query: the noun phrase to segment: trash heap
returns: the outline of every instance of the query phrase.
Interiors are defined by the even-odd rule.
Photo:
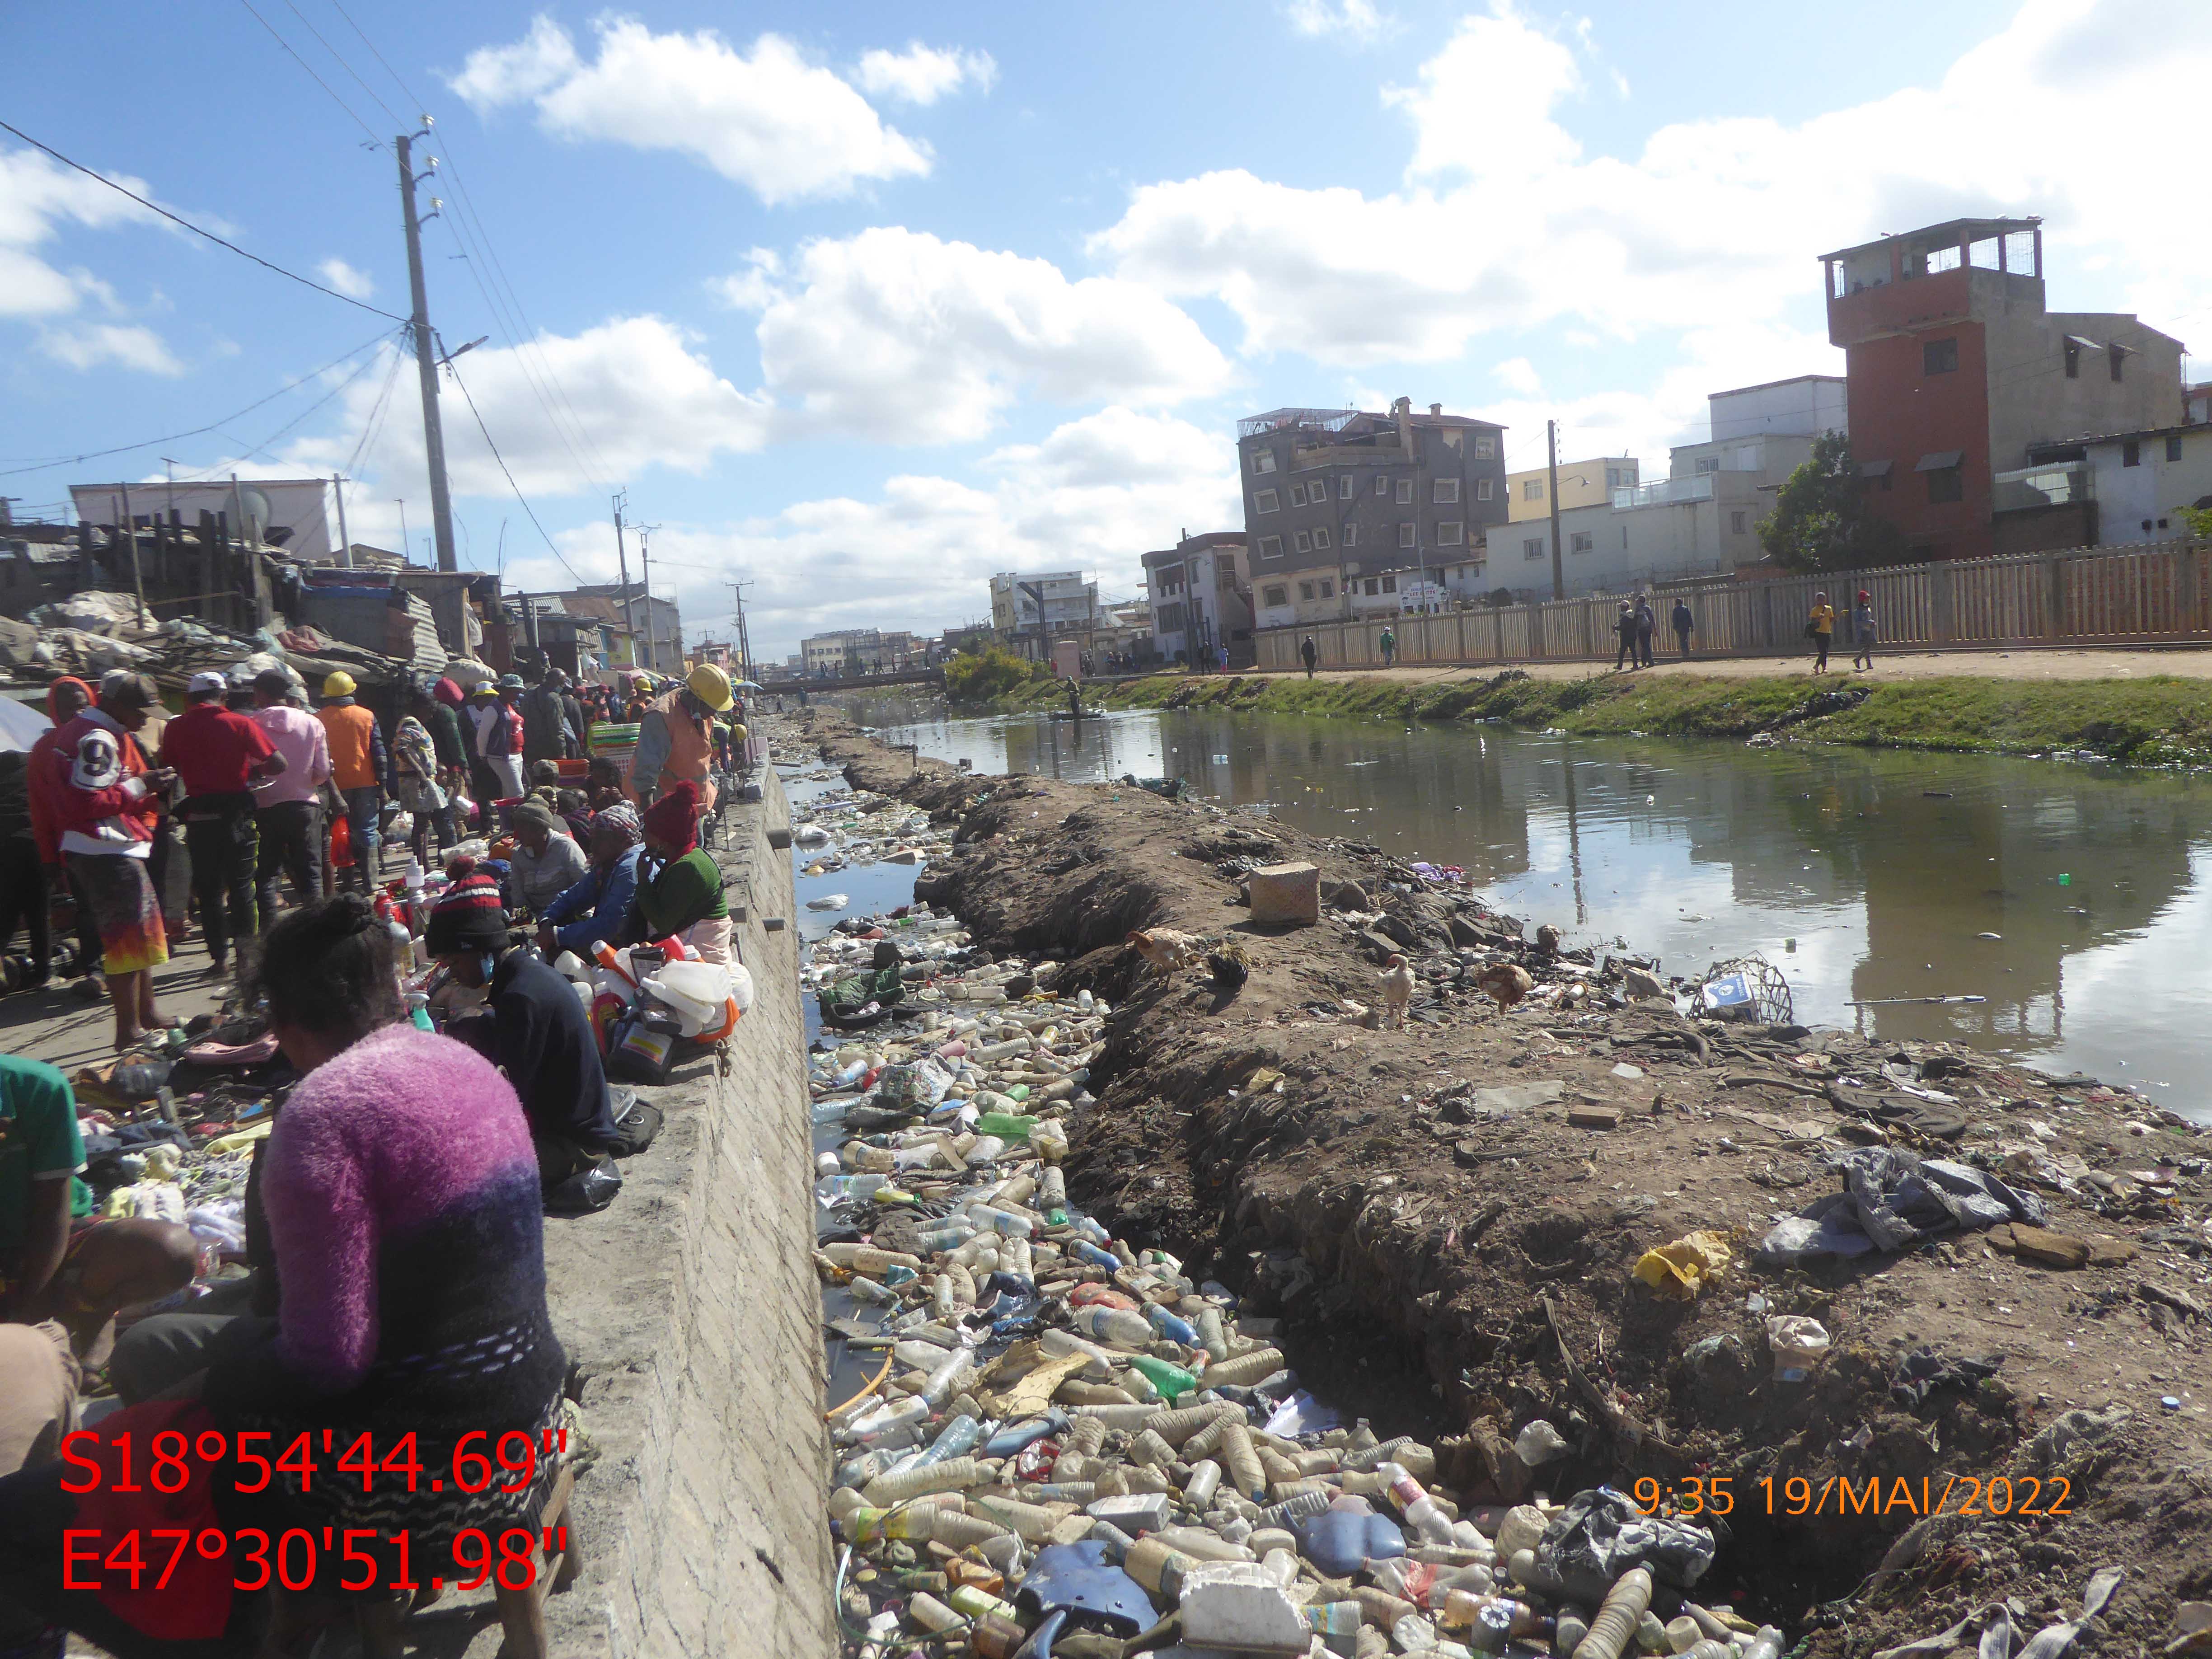
[[[842,1543],[836,1592],[847,1653],[877,1659],[908,1653],[1212,1655],[1561,1653],[1588,1659],[1668,1651],[1707,1659],[1777,1659],[1780,1633],[1689,1598],[1714,1552],[1711,1534],[1605,1488],[1514,1507],[1466,1505],[1439,1477],[1435,1448],[1342,1423],[1301,1387],[1270,1319],[1247,1314],[1226,1285],[1194,1279],[1172,1255],[1121,1240],[1068,1201],[1062,1159],[1111,1011],[1085,990],[1068,1000],[1036,989],[1036,964],[979,953],[952,916],[912,906],[875,921],[848,921],[814,949],[807,975],[818,990],[879,960],[884,943],[898,946],[897,983],[864,1037],[828,1030],[811,1059],[816,1130],[845,1138],[818,1161],[818,1252],[828,1324],[873,1370],[866,1387],[834,1409],[831,1517]],[[1563,1436],[1537,1419],[1517,1443],[1532,1466],[1566,1452]]]
[[[839,789],[821,795],[792,811],[793,842],[799,877],[817,877],[855,866],[879,862],[915,866],[951,847],[951,831],[933,830],[927,814],[903,802],[866,791]]]

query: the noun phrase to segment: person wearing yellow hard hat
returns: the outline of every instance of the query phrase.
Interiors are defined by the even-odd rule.
[[[731,708],[734,701],[726,672],[712,664],[702,664],[694,668],[685,682],[650,702],[639,721],[639,736],[626,786],[632,799],[643,804],[656,801],[680,780],[688,779],[698,786],[703,806],[711,808],[717,794],[712,779],[713,742],[711,728],[714,717]]]
[[[318,712],[327,738],[333,785],[343,803],[353,859],[349,872],[341,872],[347,884],[367,892],[374,891],[377,878],[382,797],[393,772],[384,735],[372,712],[356,700],[356,682],[343,670],[329,674],[323,685],[324,706]]]

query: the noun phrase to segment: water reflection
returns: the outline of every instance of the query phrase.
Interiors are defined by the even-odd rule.
[[[1583,942],[1624,941],[1684,974],[1747,950],[1765,953],[1789,977],[1801,1018],[1900,1040],[1954,1040],[2149,1086],[2155,1100],[2201,1114],[2212,1106],[2199,1022],[2212,976],[2205,946],[2212,911],[2200,862],[2212,855],[2212,782],[2191,777],[1954,756],[1542,737],[1498,727],[1406,729],[1395,721],[1327,721],[1199,710],[1068,720],[949,719],[941,705],[871,704],[857,711],[927,755],[1079,781],[1176,773],[1224,804],[1265,803],[1298,828],[1370,842],[1399,856],[1462,866],[1491,900],[1534,924],[1550,921]],[[1965,994],[1986,1001],[1931,1005],[1917,1000]]]

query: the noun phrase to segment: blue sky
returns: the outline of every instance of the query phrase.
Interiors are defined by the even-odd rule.
[[[425,234],[433,319],[448,346],[490,337],[458,367],[548,542],[509,491],[453,385],[442,398],[465,560],[536,588],[613,574],[607,490],[623,485],[695,633],[726,619],[728,580],[751,580],[755,646],[780,654],[817,628],[869,624],[930,630],[983,612],[992,570],[1081,568],[1133,594],[1142,550],[1234,520],[1233,421],[1261,408],[1413,398],[1507,422],[1512,464],[1540,458],[1546,416],[1562,420],[1565,456],[1632,453],[1656,475],[1669,443],[1700,437],[1705,392],[1840,365],[1821,336],[1817,253],[1959,213],[2043,213],[2054,305],[2134,310],[2188,342],[2212,307],[2212,233],[2185,208],[2192,100],[2212,53],[2212,10],[2187,0],[1873,1],[1844,13],[1751,3],[1468,6],[1346,0],[1112,8],[546,6],[322,0],[216,0],[210,5],[21,9],[10,19],[10,124],[261,255],[394,313],[407,309],[390,135],[428,105],[446,212]],[[396,546],[402,498],[418,559],[428,520],[412,363],[392,364],[385,319],[292,284],[181,233],[0,135],[0,490],[35,511],[80,483],[205,471],[283,476],[351,468],[355,536]],[[305,375],[306,384],[203,435],[78,464],[62,458],[208,424]]]

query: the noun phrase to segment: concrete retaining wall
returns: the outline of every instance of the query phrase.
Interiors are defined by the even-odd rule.
[[[548,1603],[555,1652],[564,1655],[735,1655],[829,1659],[837,1649],[825,1506],[827,1457],[819,1293],[811,1261],[811,1157],[792,864],[766,843],[769,829],[788,827],[788,807],[773,770],[763,769],[766,801],[727,807],[716,854],[728,879],[738,951],[753,975],[757,1000],[729,1042],[730,1075],[699,1061],[651,1096],[667,1113],[666,1128],[650,1152],[624,1164],[625,1189],[599,1216],[547,1223],[546,1257],[556,1328],[583,1377],[581,1401],[599,1459],[579,1484],[575,1513],[585,1559],[582,1579]]]

